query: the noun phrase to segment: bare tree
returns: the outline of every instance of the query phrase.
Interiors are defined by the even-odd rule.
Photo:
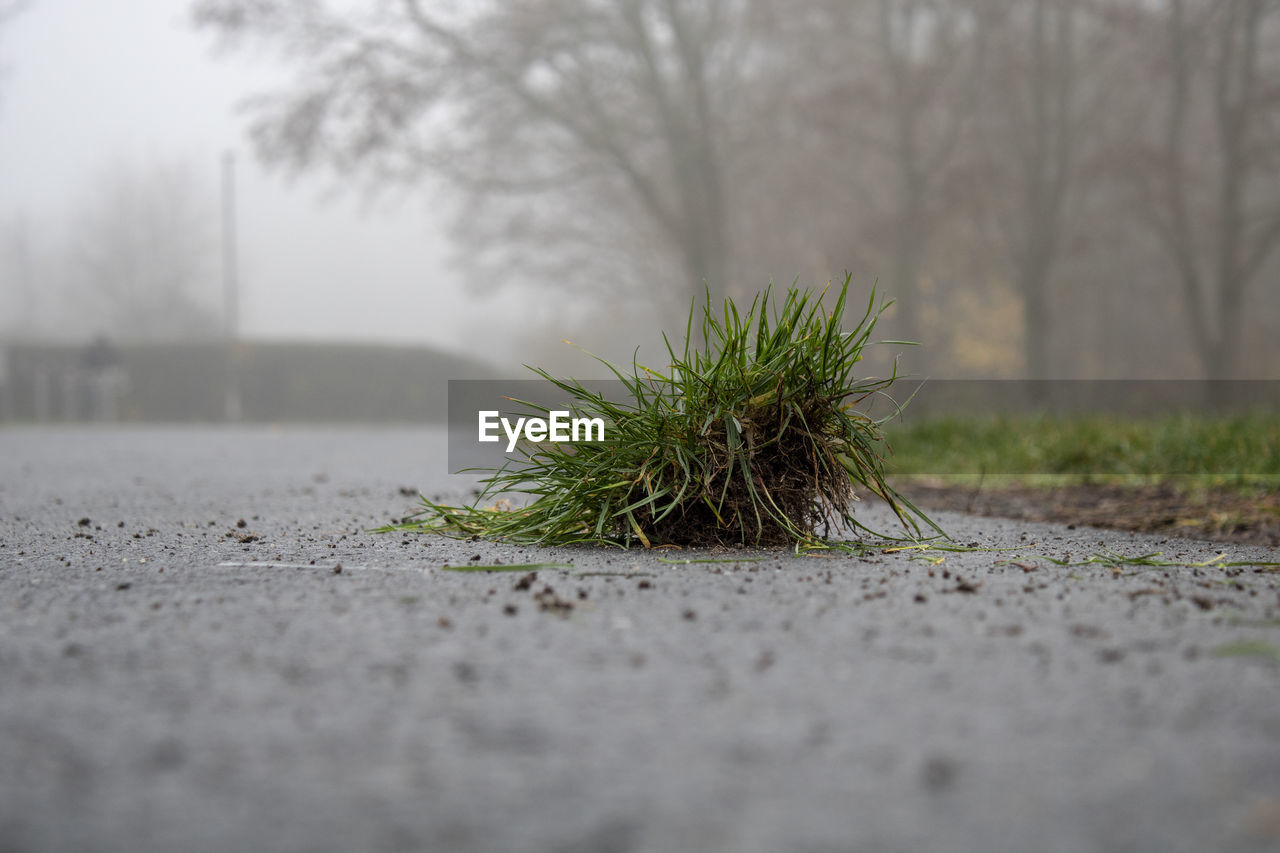
[[[976,26],[970,3],[933,0],[877,0],[873,8],[862,12],[875,23],[871,47],[879,67],[875,71],[871,106],[887,119],[884,133],[870,149],[888,158],[894,179],[888,231],[892,248],[890,279],[900,333],[909,340],[921,341],[919,277],[933,234],[946,213],[951,194],[945,185],[950,179],[958,141],[965,126],[973,119],[981,57],[984,51],[984,31]]]
[[[194,172],[180,165],[156,165],[143,169],[117,163],[93,186],[72,226],[73,292],[78,304],[66,310],[95,318],[95,332],[132,340],[215,338],[220,331],[216,314],[210,309],[213,280],[211,225],[214,217]]]
[[[960,132],[973,115],[979,60],[983,52],[982,30],[976,28],[964,3],[925,0],[878,0],[879,41],[892,123],[892,144],[887,148],[894,159],[898,199],[898,215],[892,274],[902,333],[906,339],[920,341],[918,275],[933,231],[943,212],[939,208],[946,195],[941,185],[951,164]]]
[[[982,32],[973,25],[972,3],[934,0],[807,0],[785,5],[785,19],[768,21],[768,72],[756,78],[758,113],[769,118],[752,128],[755,160],[749,187],[752,232],[735,243],[738,256],[753,254],[753,267],[806,276],[832,276],[852,267],[862,283],[879,282],[881,292],[896,301],[890,321],[897,336],[923,341],[920,280],[929,269],[931,241],[946,218],[955,212],[955,154],[964,130],[974,116]]]
[[[703,286],[735,295],[762,276],[819,278],[852,267],[862,282],[881,280],[899,301],[896,333],[970,353],[970,369],[1001,369],[1021,347],[1022,371],[1034,377],[1100,369],[1122,376],[1139,361],[1167,369],[1153,341],[1113,342],[1119,318],[1141,306],[1145,328],[1165,332],[1183,303],[1205,369],[1226,372],[1239,360],[1240,325],[1260,336],[1249,298],[1277,254],[1280,183],[1277,11],[1275,0],[661,0],[374,0],[192,0],[192,20],[228,48],[263,46],[283,57],[297,78],[247,102],[258,153],[287,172],[332,174],[348,185],[448,202],[478,290],[532,281],[593,289],[622,310],[661,301],[660,315],[682,311]],[[1144,235],[1128,194],[1135,184],[1145,189],[1144,212],[1162,241],[1158,252]],[[1178,266],[1174,292],[1152,262],[1165,254]],[[1089,321],[1092,337],[1059,332]]]
[[[6,23],[30,5],[28,0],[0,0],[0,24]]]
[[[37,246],[29,218],[22,214],[15,214],[0,223],[0,279],[6,283],[0,290],[0,304],[7,321],[0,324],[0,335],[16,338],[23,335],[30,335],[37,326],[38,304],[37,263]]]
[[[1049,298],[1050,278],[1060,250],[1065,210],[1079,153],[1081,123],[1078,12],[1076,0],[1031,0],[1025,3],[989,3],[982,21],[998,58],[987,80],[983,127],[991,134],[985,141],[987,174],[1002,196],[994,207],[1007,247],[1016,288],[1023,302],[1025,367],[1029,378],[1046,378],[1049,373],[1049,337],[1052,326]]]
[[[1246,294],[1280,244],[1280,38],[1280,7],[1266,0],[1167,0],[1163,10],[1166,80],[1164,122],[1151,160],[1158,168],[1137,173],[1146,182],[1147,219],[1175,266],[1190,339],[1207,378],[1237,376]]]
[[[383,188],[420,187],[430,175],[442,175],[467,195],[458,220],[474,262],[507,280],[524,272],[544,280],[653,285],[653,273],[677,276],[677,286],[665,292],[681,305],[706,283],[718,291],[729,277],[730,188],[725,184],[727,149],[749,88],[753,29],[746,24],[754,0],[533,0],[521,3],[428,4],[412,0],[376,3],[358,10],[307,0],[201,0],[193,5],[194,22],[234,46],[248,38],[275,48],[302,73],[290,88],[249,102],[257,150],[267,161],[300,171],[327,167]]]
[[[30,6],[29,0],[0,0],[0,31],[16,17]],[[8,67],[4,61],[3,54],[0,54],[0,81],[8,71]]]
[[[804,188],[808,210],[820,209],[840,230],[829,237],[820,234],[833,226],[805,221],[811,240],[831,242],[833,250],[847,258],[860,257],[882,272],[876,276],[895,301],[894,323],[900,336],[922,341],[918,279],[927,265],[931,238],[952,207],[949,189],[955,166],[954,155],[963,130],[974,115],[983,32],[973,25],[972,3],[940,0],[815,0],[790,6],[793,17],[807,11],[808,20],[785,34],[776,48],[800,58],[796,64],[782,70],[791,103],[773,103],[771,113],[797,115],[802,130],[788,141],[784,150],[813,151],[798,159],[799,171],[819,174],[818,182],[781,163],[773,166],[790,185]],[[833,195],[824,208],[816,197]]]
[[[30,0],[0,0],[0,26],[4,26],[23,12],[31,5]]]

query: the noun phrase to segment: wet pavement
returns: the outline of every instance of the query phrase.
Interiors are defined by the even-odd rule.
[[[442,434],[431,429],[155,428],[0,429],[0,851],[695,851],[1262,851],[1280,846],[1280,572],[1232,563],[1280,560],[1275,550],[939,514],[956,542],[986,550],[797,555],[789,551],[673,552],[530,548],[365,531],[411,511],[416,492],[463,500],[470,481],[444,475]],[[1109,553],[1135,557],[1155,552],[1165,561],[1209,566],[1055,565]],[[445,565],[562,562],[537,572],[450,572]],[[888,515],[869,505],[863,519],[890,531]]]

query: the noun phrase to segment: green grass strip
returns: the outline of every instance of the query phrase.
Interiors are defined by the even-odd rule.
[[[1218,646],[1211,650],[1211,654],[1217,657],[1259,657],[1270,661],[1276,664],[1280,664],[1280,647],[1268,642],[1260,640],[1242,640]]]
[[[1012,478],[1033,485],[1064,485],[1079,481],[1130,484],[1171,481],[1191,486],[1275,487],[1280,484],[1280,417],[1273,413],[1257,413],[1218,416],[1183,414],[1147,417],[1017,415],[932,417],[910,423],[900,422],[886,429],[894,449],[895,476],[967,477]]]

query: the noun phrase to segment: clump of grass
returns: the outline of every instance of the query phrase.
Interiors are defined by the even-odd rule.
[[[423,508],[397,528],[543,544],[591,542],[650,546],[772,545],[812,541],[838,524],[866,530],[853,516],[859,486],[885,500],[909,534],[919,537],[922,523],[942,531],[886,483],[883,423],[899,411],[877,420],[857,411],[856,404],[887,391],[897,378],[896,366],[888,378],[857,378],[855,370],[884,306],[876,309],[874,290],[860,321],[849,332],[841,329],[850,282],[848,275],[832,305],[824,305],[828,293],[789,289],[779,306],[770,287],[744,313],[728,299],[718,311],[706,300],[700,317],[701,345],[694,338],[695,305],[690,312],[683,345],[678,349],[663,335],[671,367],[661,372],[633,363],[630,372],[599,359],[624,385],[628,399],[617,403],[573,380],[556,378],[540,368],[533,371],[569,396],[572,417],[602,418],[606,425],[604,442],[526,446],[518,463],[490,472],[476,501],[466,506],[441,505],[423,497]],[[498,499],[514,493],[533,499],[513,507]],[[548,407],[516,401],[546,416]]]

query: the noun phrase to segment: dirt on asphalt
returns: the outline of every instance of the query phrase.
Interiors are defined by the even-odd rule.
[[[900,484],[900,489],[923,510],[949,510],[980,516],[1062,523],[1231,543],[1280,546],[1280,489],[1259,487],[1248,489],[1224,487],[1189,489],[1170,483],[1146,485],[1078,484],[1050,487],[1018,486],[970,486],[917,481]]]
[[[410,511],[420,490],[445,503],[466,499],[474,483],[443,473],[444,435],[416,428],[125,427],[0,429],[0,851],[345,853],[349,851],[654,851],[1009,850],[1263,853],[1280,841],[1280,721],[1275,700],[1280,661],[1280,581],[1273,549],[933,512],[958,545],[866,542],[866,551],[758,549],[725,552],[529,546],[368,531]],[[875,531],[897,529],[883,502],[865,500],[857,517]],[[1128,565],[1158,551],[1162,562]]]

